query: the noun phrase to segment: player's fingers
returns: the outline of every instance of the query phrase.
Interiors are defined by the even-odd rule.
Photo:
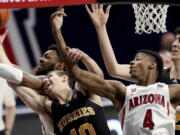
[[[111,9],[111,5],[107,5],[109,6],[106,8],[105,14],[108,15],[109,15],[110,9]]]
[[[67,14],[65,12],[61,11],[57,11],[57,14],[60,15],[67,16]]]
[[[94,4],[95,6],[95,10],[98,10],[98,4]]]
[[[71,59],[71,55],[72,55],[71,49],[69,49],[67,53],[68,60],[69,59]]]
[[[64,6],[61,6],[57,8],[57,11],[62,10],[64,11],[64,7],[63,9]]]
[[[58,11],[54,12],[51,16],[51,18],[54,18],[56,16],[62,16],[60,15],[64,16],[68,16],[67,15],[65,12],[61,11]]]
[[[100,6],[100,9],[103,9],[103,4],[98,5]]]
[[[77,62],[77,56],[79,55],[74,53],[72,56],[72,62]]]
[[[91,15],[91,11],[88,6],[89,5],[85,5],[86,11],[87,11],[89,15]]]
[[[95,10],[95,4],[91,4],[91,9],[93,13]]]
[[[82,58],[80,54],[76,54],[78,55],[75,55],[73,60],[75,64],[76,61],[77,62]]]

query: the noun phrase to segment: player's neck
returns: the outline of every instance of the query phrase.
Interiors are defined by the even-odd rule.
[[[156,83],[157,78],[156,80],[157,77],[157,73],[155,72],[150,72],[152,73],[148,73],[150,74],[146,76],[148,77],[143,77],[145,78],[138,81],[138,85],[145,86],[146,86]]]
[[[67,87],[66,89],[65,87],[63,92],[59,92],[57,95],[57,98],[60,104],[66,104],[70,102],[73,92],[72,92],[71,88]]]
[[[176,67],[180,67],[180,59],[178,55],[177,57],[173,58],[172,57],[173,65]]]
[[[180,79],[180,62],[178,63],[176,63],[171,69],[170,74],[170,78],[173,78]]]

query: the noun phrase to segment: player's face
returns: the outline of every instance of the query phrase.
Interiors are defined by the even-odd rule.
[[[168,51],[163,51],[165,52],[160,52],[159,54],[163,60],[164,65],[167,69],[169,65],[170,68],[172,65],[171,66],[172,62],[172,58],[171,60],[172,56],[172,54]],[[168,64],[167,65],[167,63],[168,63]]]
[[[68,85],[68,79],[67,75],[58,76],[55,72],[50,72],[43,81],[44,83],[44,89],[45,93],[52,97],[55,97],[57,93],[62,92],[63,92]]]
[[[152,58],[146,54],[144,53],[140,53],[136,54],[136,55],[133,61],[131,61],[130,66],[130,70],[131,78],[134,80],[139,81],[137,80],[142,80],[146,79],[147,73],[148,75],[149,68],[152,63]]]
[[[56,63],[59,62],[59,57],[56,51],[54,50],[48,50],[48,52],[47,50],[39,60],[39,65],[37,66],[37,70],[35,72],[36,75],[46,75],[49,71],[53,71],[55,68]]]
[[[180,59],[180,34],[176,36],[176,40],[173,42],[172,47],[172,59]]]

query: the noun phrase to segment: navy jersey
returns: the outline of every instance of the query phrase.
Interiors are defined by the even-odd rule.
[[[162,74],[159,76],[158,81],[158,82],[162,82],[168,84],[180,84],[180,79],[170,78],[170,74],[171,68],[166,68],[168,69],[163,70]]]
[[[104,114],[103,108],[90,100],[80,92],[74,89],[72,98],[69,104],[64,104],[62,105],[56,102],[53,102],[51,107],[52,111],[53,120],[54,120],[55,129],[55,133],[59,135],[110,135],[110,132],[108,128]]]

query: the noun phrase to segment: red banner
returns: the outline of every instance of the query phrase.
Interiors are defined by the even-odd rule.
[[[24,8],[39,7],[46,7],[55,6],[68,5],[72,5],[87,4],[94,3],[97,1],[95,0],[0,0],[0,8]]]

